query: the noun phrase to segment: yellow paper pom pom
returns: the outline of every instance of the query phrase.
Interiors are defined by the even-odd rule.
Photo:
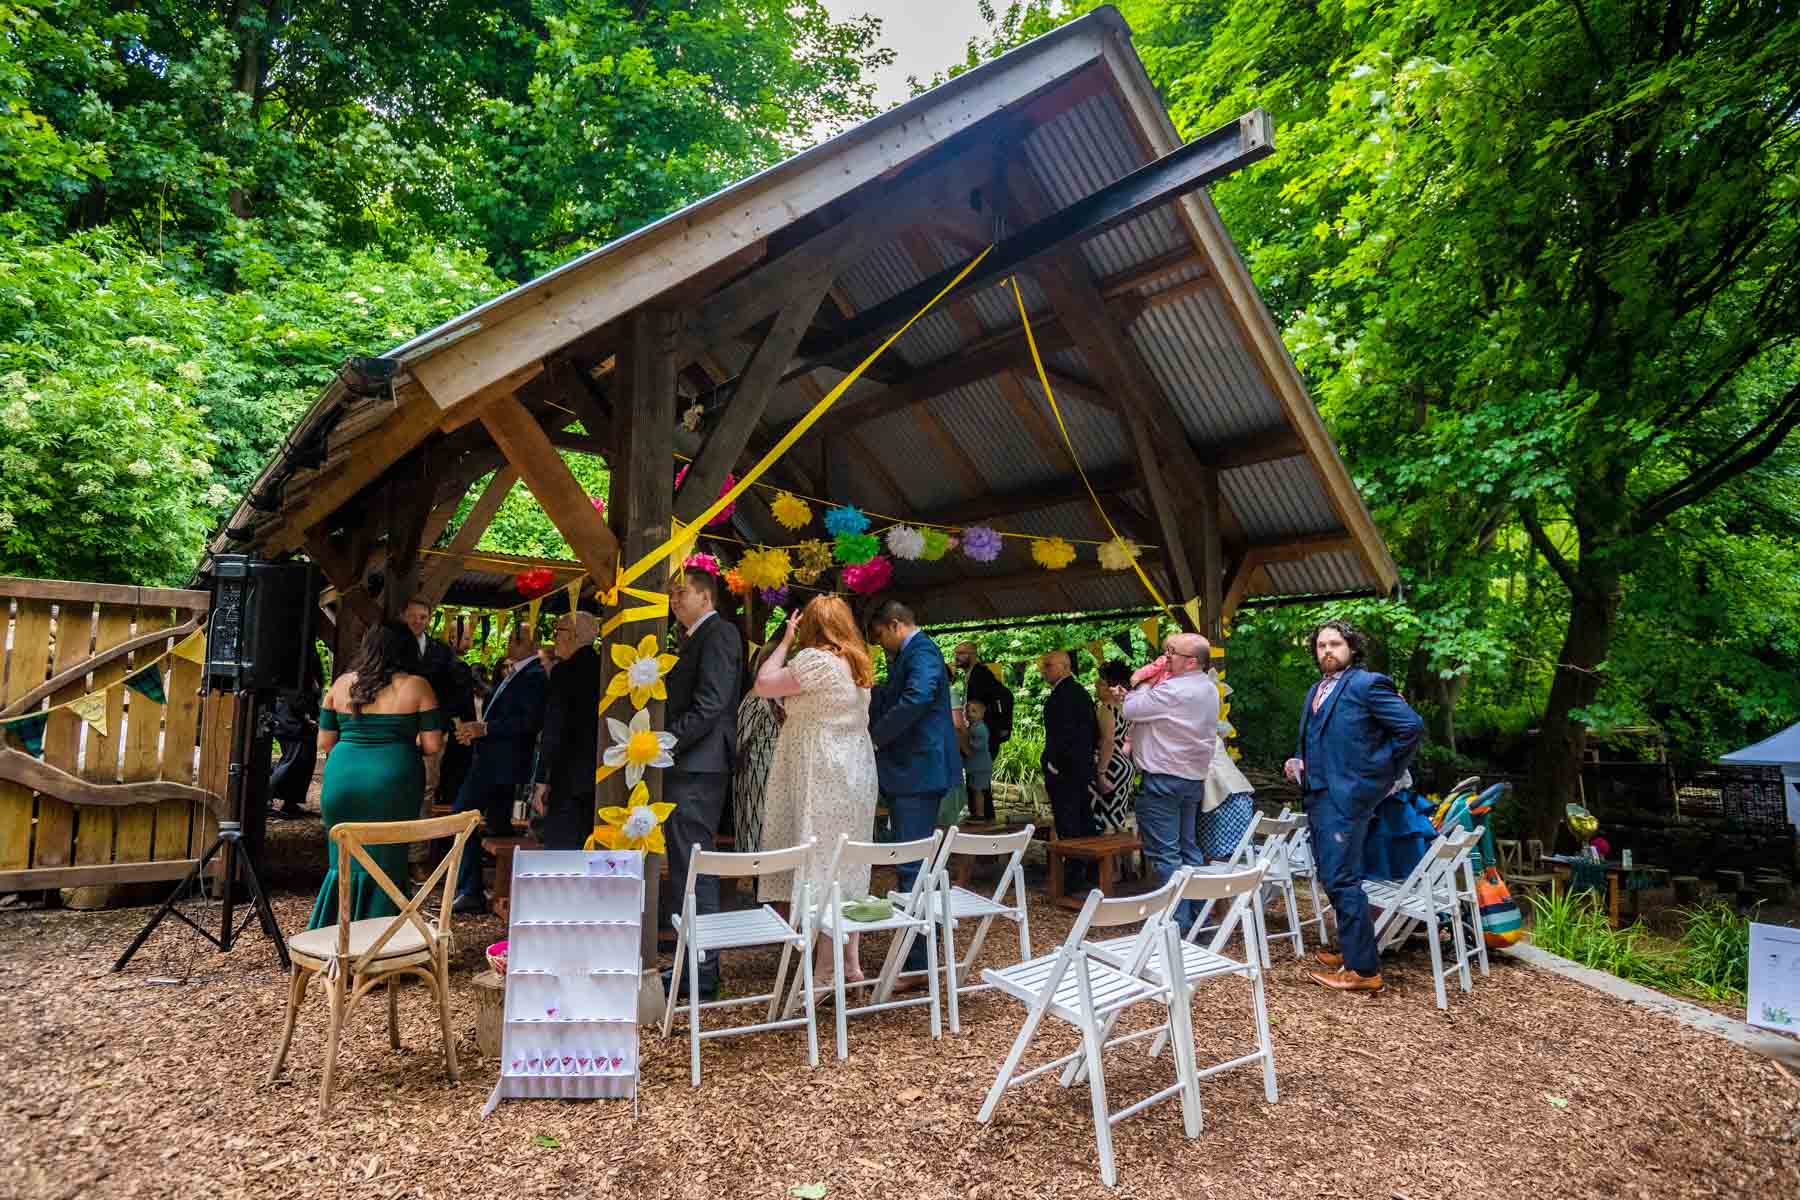
[[[796,549],[797,561],[792,570],[796,581],[804,585],[812,585],[821,573],[834,565],[833,549],[830,544],[815,539],[801,543]]]
[[[1076,558],[1076,552],[1073,546],[1061,537],[1034,539],[1031,547],[1034,560],[1045,568],[1052,570],[1059,570],[1068,566]]]
[[[804,500],[786,491],[781,491],[770,505],[772,516],[787,529],[799,529],[810,523],[812,516],[811,506]]]
[[[758,547],[745,553],[737,569],[750,585],[759,588],[777,588],[786,584],[792,571],[792,567],[787,550]]]
[[[1108,570],[1129,570],[1133,561],[1139,557],[1140,549],[1135,542],[1121,538],[1117,538],[1101,545],[1098,552],[1099,561],[1102,567]]]

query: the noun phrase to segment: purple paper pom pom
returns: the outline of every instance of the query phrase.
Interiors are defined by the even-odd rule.
[[[991,562],[999,556],[1003,545],[1001,535],[991,528],[984,526],[973,526],[965,529],[962,534],[962,551],[969,559],[979,562]]]
[[[777,607],[784,606],[788,600],[789,590],[786,585],[773,588],[760,588],[758,594],[764,604],[770,607]]]

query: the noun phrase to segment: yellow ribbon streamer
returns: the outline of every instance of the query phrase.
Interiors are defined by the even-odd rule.
[[[1124,541],[1107,514],[1076,453],[1059,407],[1055,399],[1035,338],[1018,283],[1015,277],[1010,280],[1033,363],[1041,386],[1049,403],[1071,460],[1108,532],[1114,540]],[[1147,575],[1135,556],[1131,561],[1133,570],[1156,604],[1174,620],[1175,615]]]
[[[620,610],[607,619],[601,630],[602,639],[610,636],[622,625],[638,621],[658,619],[667,615],[669,611],[668,594],[621,585],[605,594],[603,601],[608,607],[617,606],[620,595],[646,601],[643,605]]]
[[[621,586],[634,582],[670,554],[687,535],[686,530],[702,529],[747,489],[830,409],[844,392],[899,338],[963,280],[993,250],[991,244],[968,263],[931,299],[862,361],[808,411],[749,471],[683,530],[644,556],[617,577]]]

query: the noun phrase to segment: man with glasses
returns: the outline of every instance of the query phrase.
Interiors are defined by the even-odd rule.
[[[592,613],[578,611],[562,616],[555,625],[554,669],[549,676],[543,730],[539,744],[531,797],[531,809],[542,821],[542,842],[550,850],[582,850],[594,828],[596,804],[596,770],[598,762],[598,722],[601,664],[593,645],[598,635],[598,620]]]
[[[1132,675],[1133,688],[1113,685],[1109,690],[1131,727],[1131,756],[1141,775],[1135,806],[1139,834],[1160,885],[1181,866],[1201,866],[1205,861],[1195,838],[1196,818],[1204,798],[1205,784],[1214,751],[1220,707],[1219,689],[1205,671],[1211,654],[1209,642],[1197,633],[1180,633],[1165,640],[1163,657]],[[1190,903],[1184,903],[1176,915],[1185,930],[1195,917]]]

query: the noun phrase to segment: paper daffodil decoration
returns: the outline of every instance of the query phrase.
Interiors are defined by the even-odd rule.
[[[824,519],[826,531],[835,537],[844,534],[861,534],[867,530],[870,523],[868,517],[860,510],[854,506],[840,506],[827,510]]]
[[[835,558],[841,563],[850,564],[862,564],[875,557],[880,552],[880,540],[872,534],[843,532],[836,535],[834,549]]]
[[[652,700],[667,700],[667,692],[662,678],[677,663],[677,656],[661,652],[656,637],[647,634],[634,646],[617,642],[610,647],[611,658],[618,670],[609,681],[606,695],[608,705],[619,696],[628,695],[634,709],[641,710]]]
[[[939,561],[951,547],[952,540],[944,531],[928,527],[922,531],[923,544],[920,557],[927,561]]]
[[[599,822],[587,847],[590,851],[597,846],[615,850],[640,851],[650,854],[666,854],[663,824],[676,807],[673,803],[650,803],[647,786],[640,781],[631,791],[628,807],[608,806],[598,811]]]
[[[1002,546],[1002,539],[999,533],[990,527],[982,526],[971,526],[964,530],[961,539],[963,552],[969,559],[979,562],[992,562],[999,556]]]
[[[815,539],[802,542],[795,550],[796,561],[793,568],[793,578],[803,585],[813,584],[823,572],[833,565],[833,550],[831,544]]]
[[[810,523],[812,516],[811,506],[804,500],[787,491],[781,491],[770,505],[771,513],[780,524],[789,529],[799,529]]]
[[[1033,559],[1040,565],[1051,570],[1059,570],[1068,566],[1077,555],[1073,546],[1061,537],[1033,539],[1031,547]]]
[[[1128,570],[1141,553],[1139,548],[1135,542],[1121,538],[1116,538],[1101,545],[1098,554],[1101,566],[1108,570]]]
[[[785,585],[792,571],[792,565],[787,550],[761,547],[746,552],[738,564],[738,570],[750,585],[763,589],[777,588]]]
[[[925,549],[925,538],[923,533],[916,528],[906,525],[897,525],[886,531],[885,539],[888,550],[897,558],[905,560],[916,560],[922,557]]]
[[[673,765],[672,750],[677,740],[676,735],[651,729],[648,708],[637,710],[628,724],[611,717],[605,718],[611,741],[603,753],[603,762],[606,766],[624,769],[628,786],[636,788],[648,767],[666,768]]]

